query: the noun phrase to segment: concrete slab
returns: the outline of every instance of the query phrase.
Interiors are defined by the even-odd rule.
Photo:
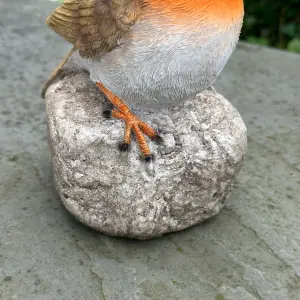
[[[300,56],[284,52],[241,44],[215,86],[222,93],[238,108],[248,127],[249,141],[247,158],[231,195],[231,204],[216,217],[203,224],[177,234],[171,234],[155,240],[143,242],[108,237],[90,230],[79,223],[63,208],[53,187],[51,164],[47,143],[44,105],[39,96],[39,89],[51,70],[70,46],[43,25],[45,17],[58,4],[48,1],[0,1],[0,83],[1,87],[0,130],[0,174],[0,225],[1,229],[0,252],[0,299],[41,300],[57,299],[70,300],[84,299],[93,300],[161,299],[238,300],[300,300],[300,199],[299,195],[300,181],[300,104],[299,100]]]

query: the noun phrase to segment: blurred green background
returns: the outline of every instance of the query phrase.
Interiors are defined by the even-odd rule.
[[[251,43],[270,46],[294,52],[300,53],[300,0],[244,0],[245,8],[245,14],[244,23],[241,35],[241,39]]]

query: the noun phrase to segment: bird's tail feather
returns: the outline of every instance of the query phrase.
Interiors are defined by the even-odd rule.
[[[73,53],[76,49],[74,46],[67,54],[62,61],[54,70],[48,79],[44,84],[41,90],[41,97],[44,98],[45,98],[45,94],[48,88],[57,78],[57,77],[61,76],[63,72],[63,68],[66,64]]]

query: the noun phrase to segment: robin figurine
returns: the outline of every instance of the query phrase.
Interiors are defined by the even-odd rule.
[[[119,146],[120,150],[125,151],[129,148],[132,132],[135,134],[137,142],[145,160],[149,161],[152,157],[145,135],[156,141],[161,141],[159,134],[132,112],[127,104],[131,106],[162,108],[178,104],[187,98],[192,97],[211,86],[226,64],[238,41],[243,19],[244,11],[243,0],[65,0],[47,19],[46,23],[57,33],[75,46],[45,84],[42,93],[44,94],[51,82],[62,72],[62,68],[71,56],[74,62],[89,72],[91,78],[114,106],[113,110],[104,112],[105,116],[125,120],[125,133],[123,142]]]

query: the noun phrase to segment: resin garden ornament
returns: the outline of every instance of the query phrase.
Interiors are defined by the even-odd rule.
[[[86,1],[66,0],[47,18],[47,24],[57,33],[73,44],[73,48],[47,81],[42,92],[46,99],[47,110],[56,186],[67,209],[84,223],[105,233],[138,238],[148,238],[188,227],[216,214],[224,204],[231,185],[240,168],[246,149],[246,129],[239,115],[227,101],[210,87],[224,67],[235,47],[238,40],[243,18],[243,0],[202,1],[166,0],[92,0]],[[46,92],[54,79],[70,71],[80,69],[87,71],[88,77],[83,73],[67,76]],[[93,81],[105,97],[101,100],[102,95],[90,86]],[[119,122],[113,119],[122,119],[125,125],[123,130]],[[112,110],[107,110],[107,99],[113,106]],[[125,128],[123,139],[116,147]]]

